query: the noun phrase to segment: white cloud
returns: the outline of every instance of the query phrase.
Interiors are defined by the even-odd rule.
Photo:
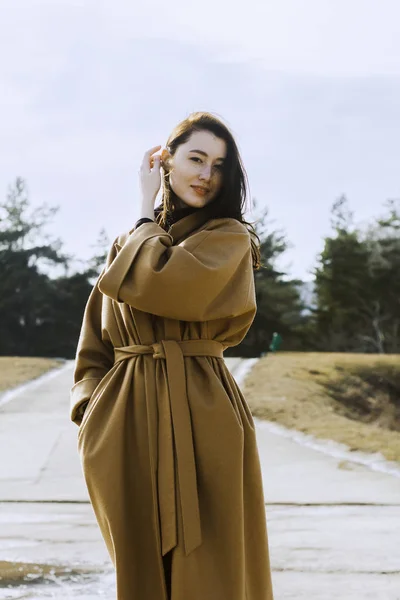
[[[39,53],[43,40],[54,40],[56,48],[74,45],[74,40],[103,40],[103,46],[111,52],[121,44],[140,38],[153,39],[169,39],[191,42],[204,48],[209,46],[217,59],[220,53],[235,52],[235,59],[258,59],[270,70],[333,75],[400,74],[400,6],[397,0],[281,0],[264,2],[249,0],[245,3],[228,0],[203,0],[199,3],[158,0],[110,0],[106,1],[84,0],[80,2],[69,0],[48,1],[22,0],[5,0],[0,7],[2,27],[2,46],[20,52],[32,50],[31,60]]]
[[[204,0],[200,3],[176,2],[166,4],[164,0],[155,0],[151,2],[131,2],[127,0],[118,0],[101,4],[103,18],[115,38],[137,36],[172,39],[198,43],[204,47],[208,44],[217,45],[222,53],[226,44],[228,53],[234,51],[245,58],[258,59],[269,69],[294,72],[339,75],[355,75],[379,73],[392,74],[400,72],[400,41],[399,37],[400,7],[397,0],[283,0],[264,2],[249,0],[245,3],[241,2]]]

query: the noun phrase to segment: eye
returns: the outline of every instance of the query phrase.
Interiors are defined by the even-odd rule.
[[[198,157],[190,157],[190,160],[195,161],[200,161],[201,164],[202,160]],[[223,164],[222,164],[215,165],[215,168],[219,169],[217,170],[222,170],[223,168]]]

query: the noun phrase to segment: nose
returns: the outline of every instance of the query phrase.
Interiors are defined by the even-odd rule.
[[[202,169],[200,175],[200,179],[207,181],[211,178],[212,171],[212,167],[208,165],[205,165]]]

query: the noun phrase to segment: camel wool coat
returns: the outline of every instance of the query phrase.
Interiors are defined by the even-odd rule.
[[[172,224],[167,231],[155,222],[148,222],[117,237],[112,245],[104,267],[87,300],[77,350],[71,394],[70,419],[78,425],[78,447],[85,481],[97,521],[116,571],[117,600],[273,600],[263,487],[254,423],[247,403],[224,361],[223,351],[242,342],[255,316],[256,306],[250,235],[245,226],[234,218],[211,218],[206,206]],[[169,575],[164,569],[164,559],[170,558]]]

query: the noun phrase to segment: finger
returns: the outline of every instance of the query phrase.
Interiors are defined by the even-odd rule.
[[[161,144],[157,146],[152,148],[147,151],[144,155],[142,162],[141,168],[147,172],[149,171],[149,167],[153,166],[151,162],[153,159],[151,155],[155,153],[157,149],[161,148]]]
[[[160,155],[156,155],[156,156],[150,158],[150,166],[154,165],[156,160],[159,164],[161,160],[161,156]]]
[[[160,167],[160,161],[155,161],[155,162],[150,164],[150,168],[149,172],[153,172],[154,170],[158,170]]]
[[[147,157],[151,156],[155,152],[162,147],[160,146],[162,145],[158,145],[158,146],[153,147],[146,151],[144,156]]]

